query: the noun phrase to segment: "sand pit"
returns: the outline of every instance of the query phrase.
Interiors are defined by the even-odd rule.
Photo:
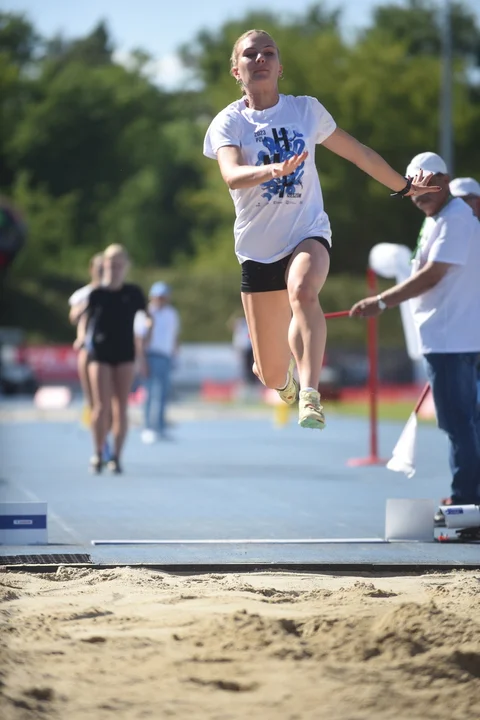
[[[142,569],[122,568],[100,571],[65,567],[52,574],[0,573],[1,656],[0,665],[0,714],[3,720],[29,720],[34,717],[79,720],[181,718],[187,720],[304,720],[426,720],[447,717],[451,720],[472,720],[480,714],[480,573],[461,572],[404,577],[363,578],[351,576],[278,573],[179,576]]]

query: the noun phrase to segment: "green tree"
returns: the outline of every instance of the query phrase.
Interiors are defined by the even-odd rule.
[[[14,181],[15,173],[15,165],[11,163],[8,154],[8,147],[17,125],[23,114],[25,104],[32,94],[32,84],[25,74],[25,70],[31,66],[41,47],[41,40],[30,22],[22,15],[16,15],[9,13],[0,13],[0,165],[0,187],[3,191],[7,191]]]
[[[77,197],[74,192],[65,194],[58,198],[52,197],[43,187],[32,187],[27,173],[19,173],[12,190],[12,197],[16,205],[21,208],[28,222],[29,240],[26,248],[19,256],[15,266],[15,273],[35,277],[40,270],[47,271],[67,271],[72,269],[75,229]],[[85,266],[88,260],[88,253],[84,252],[78,259]]]
[[[415,153],[437,149],[440,76],[439,4],[428,0],[410,0],[400,5],[388,1],[376,9],[369,29],[355,37],[344,37],[340,10],[319,2],[304,14],[251,13],[216,30],[204,30],[183,47],[182,56],[196,83],[197,90],[166,92],[155,84],[149,56],[139,49],[120,65],[106,23],[100,23],[90,34],[73,40],[40,37],[27,17],[0,12],[0,189],[22,209],[30,228],[29,246],[12,269],[17,282],[33,303],[40,296],[57,310],[51,322],[58,322],[58,305],[83,274],[88,256],[111,242],[123,242],[132,254],[140,282],[157,278],[160,264],[182,298],[190,338],[219,338],[225,330],[224,312],[233,310],[238,298],[238,267],[233,248],[233,205],[216,163],[202,156],[203,137],[213,116],[241,94],[230,74],[230,55],[235,39],[250,27],[262,27],[272,34],[279,45],[285,74],[279,89],[286,94],[307,94],[317,97],[333,115],[338,125],[383,155],[401,173]],[[370,246],[383,241],[414,245],[421,217],[409,200],[391,200],[388,190],[342,159],[319,146],[315,156],[334,236],[333,273],[364,273]],[[471,70],[477,59],[479,28],[467,4],[453,2],[455,60],[454,117],[457,173],[476,176],[480,164],[480,89]],[[343,278],[328,297],[329,309],[341,309],[349,278]]]
[[[56,36],[46,43],[45,50],[45,58],[51,62],[55,68],[66,63],[80,63],[87,66],[98,66],[111,64],[114,46],[109,34],[108,27],[105,21],[101,21],[93,30],[89,35],[84,38],[72,40],[67,40],[60,35]]]
[[[24,15],[18,15],[11,13],[0,12],[0,53],[7,55],[12,63],[19,67],[23,67],[33,61],[41,43],[41,39],[35,30],[32,24],[28,21]]]
[[[390,4],[382,5],[375,8],[373,16],[374,22],[371,28],[367,29],[366,34],[386,33],[396,41],[404,43],[409,53],[415,55],[439,55],[441,51],[441,44],[442,4],[431,0],[408,0],[404,5]],[[456,55],[466,58],[475,65],[480,65],[480,30],[475,15],[467,4],[463,2],[452,2],[451,7],[451,17],[453,44],[454,51]]]

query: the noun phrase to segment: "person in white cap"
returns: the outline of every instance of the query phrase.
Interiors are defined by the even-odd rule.
[[[476,217],[480,220],[480,183],[474,179],[469,177],[457,178],[450,182],[450,192],[452,196],[461,198],[465,202],[471,207]]]
[[[480,504],[480,420],[477,406],[476,361],[480,348],[480,284],[479,279],[480,257],[480,225],[466,203],[451,195],[447,167],[442,158],[430,151],[416,156],[407,168],[408,177],[417,174],[419,170],[431,174],[428,182],[441,187],[441,191],[412,198],[412,202],[426,215],[412,259],[412,273],[410,278],[375,297],[364,298],[352,307],[351,314],[365,317],[374,316],[407,300],[413,299],[415,321],[418,328],[435,406],[438,425],[448,435],[450,450],[450,466],[452,477],[451,497],[443,499],[441,505]],[[435,518],[441,524],[442,516],[441,510]]]
[[[135,323],[135,333],[137,338],[143,338],[144,342],[146,361],[146,387],[147,395],[145,405],[145,425],[142,435],[142,441],[148,444],[154,443],[158,438],[167,439],[166,428],[166,409],[170,391],[172,366],[174,357],[178,350],[180,323],[178,311],[173,307],[170,301],[171,292],[169,286],[162,282],[155,282],[152,286],[149,293],[149,313],[151,321],[151,326],[145,326],[141,314],[137,316]]]

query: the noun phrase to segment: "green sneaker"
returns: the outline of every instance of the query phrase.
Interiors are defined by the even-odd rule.
[[[320,393],[314,390],[310,391],[302,390],[299,395],[299,419],[298,424],[302,427],[323,430],[326,424],[323,412],[323,407],[320,402]]]
[[[298,401],[299,395],[299,385],[297,381],[293,375],[295,365],[295,361],[293,356],[289,364],[288,373],[288,380],[285,388],[281,389],[276,389],[279,396],[286,404],[291,405]]]

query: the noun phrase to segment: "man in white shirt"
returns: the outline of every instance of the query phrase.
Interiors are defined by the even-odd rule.
[[[351,314],[366,317],[376,315],[411,298],[414,306],[414,316],[419,332],[436,411],[438,426],[445,431],[449,439],[452,482],[451,497],[443,499],[442,504],[480,504],[480,420],[477,407],[476,362],[480,347],[480,225],[467,204],[451,195],[447,167],[442,158],[430,151],[416,156],[407,168],[407,175],[413,175],[420,170],[430,176],[429,185],[441,186],[441,191],[412,198],[413,202],[426,215],[413,256],[411,277],[377,296],[364,299],[352,306]]]
[[[455,197],[459,197],[471,207],[476,217],[480,220],[480,183],[475,180],[475,179],[467,177],[468,178],[456,178],[450,182],[450,193]]]
[[[144,443],[154,443],[158,437],[166,439],[166,420],[165,416],[171,381],[171,373],[174,356],[178,349],[178,341],[180,326],[178,311],[170,303],[170,288],[163,282],[157,282],[152,285],[149,294],[149,312],[151,323],[147,325],[144,318],[139,313],[135,319],[134,331],[137,339],[143,340],[146,360],[146,385],[147,395],[145,405],[145,427],[141,437]]]

